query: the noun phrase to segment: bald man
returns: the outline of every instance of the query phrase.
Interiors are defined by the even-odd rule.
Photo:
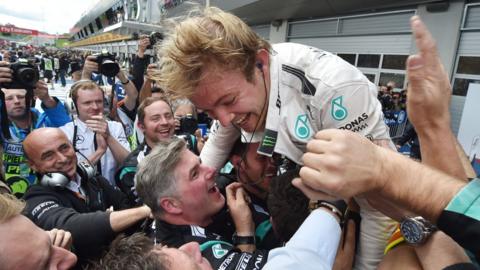
[[[73,247],[82,265],[88,259],[94,259],[101,254],[104,248],[111,242],[118,232],[121,232],[149,216],[151,210],[145,206],[123,210],[130,207],[125,195],[111,186],[106,179],[94,173],[85,173],[92,167],[87,164],[77,164],[77,159],[72,145],[64,133],[59,128],[40,128],[31,132],[22,143],[30,166],[37,173],[40,180],[38,184],[32,185],[27,191],[24,197],[27,205],[23,213],[38,226],[46,230],[57,228],[70,231],[73,238]],[[111,207],[117,211],[106,211]]]

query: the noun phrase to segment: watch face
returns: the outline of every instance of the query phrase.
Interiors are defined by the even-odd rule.
[[[416,222],[412,220],[407,219],[402,222],[400,228],[403,236],[408,243],[415,244],[420,243],[423,237],[423,231],[420,225]]]

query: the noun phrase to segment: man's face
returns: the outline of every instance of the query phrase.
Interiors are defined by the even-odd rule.
[[[77,92],[77,104],[78,115],[81,121],[85,121],[89,119],[95,115],[103,114],[103,92],[99,89],[85,89],[87,90],[82,89]]]
[[[27,115],[26,102],[25,95],[26,97],[26,90],[24,89],[2,89],[2,92],[3,90],[5,96],[5,100],[6,110],[9,118],[14,119],[20,119],[26,116]]]
[[[73,179],[76,173],[76,165],[77,159],[73,147],[64,133],[59,130],[44,140],[34,140],[29,147],[31,150],[29,154],[29,161],[32,169],[39,173],[57,172],[61,172]]]
[[[211,65],[206,68],[202,75],[203,78],[195,89],[194,95],[190,98],[197,108],[206,111],[213,119],[218,119],[224,127],[232,123],[244,130],[250,132],[263,129],[268,103],[268,90],[264,76],[260,69],[255,68],[254,74],[252,82],[248,82],[245,76],[239,69],[233,70],[225,70],[215,65]]]
[[[225,204],[225,198],[219,191],[215,183],[215,169],[202,164],[200,158],[184,147],[179,161],[179,165],[175,168],[174,175],[176,182],[177,199],[180,201],[180,207],[182,211],[182,216],[188,221],[201,226],[205,226],[209,224],[213,215],[219,212]]]
[[[2,269],[19,269],[32,270],[37,269],[41,270],[46,269],[69,269],[74,266],[77,260],[76,256],[68,250],[61,248],[52,245],[49,235],[44,231],[36,226],[27,218],[22,215],[18,215],[4,223],[0,224],[0,235],[2,235],[2,241],[0,241],[0,257],[2,257]]]
[[[139,123],[139,127],[144,133],[146,140],[149,145],[158,143],[160,141],[165,141],[171,139],[175,131],[175,123],[173,115],[170,107],[165,101],[160,100],[151,104],[144,109],[145,114],[144,118],[143,123]]]
[[[244,184],[244,187],[251,193],[260,198],[264,198],[269,191],[270,182],[272,178],[276,176],[276,167],[273,162],[272,158],[261,155],[256,152],[260,143],[251,143],[247,145],[245,156],[242,160],[242,157],[237,155],[231,158],[238,173],[238,181]]]
[[[212,270],[212,267],[208,261],[202,255],[200,251],[199,244],[195,242],[190,242],[183,245],[178,248],[179,249],[174,248],[162,247],[155,251],[154,252],[164,255],[166,255],[167,259],[169,262],[169,270],[182,270],[186,269],[193,270]]]

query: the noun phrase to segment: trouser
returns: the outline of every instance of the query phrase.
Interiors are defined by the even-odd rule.
[[[66,81],[65,77],[66,71],[64,70],[60,70],[60,78],[62,86],[65,87],[66,85]]]

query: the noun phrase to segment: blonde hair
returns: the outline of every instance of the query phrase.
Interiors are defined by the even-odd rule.
[[[25,206],[25,203],[17,198],[10,194],[0,194],[0,224],[5,222],[18,215],[20,215]]]
[[[82,80],[75,82],[72,86],[70,91],[72,99],[75,105],[76,106],[77,106],[78,92],[81,90],[89,90],[93,91],[94,90],[98,90],[102,92],[102,96],[103,94],[103,90],[94,82],[90,80]]]
[[[179,18],[173,19],[169,22],[176,22],[175,26],[168,27],[172,32],[166,34],[166,38],[158,48],[158,55],[161,70],[155,78],[167,91],[171,92],[173,97],[189,97],[193,94],[194,89],[202,78],[202,71],[208,65],[217,65],[224,70],[240,69],[248,81],[252,81],[256,58],[258,50],[263,49],[270,51],[271,47],[269,43],[260,37],[246,24],[238,17],[214,7],[192,10],[186,18],[179,22]]]

